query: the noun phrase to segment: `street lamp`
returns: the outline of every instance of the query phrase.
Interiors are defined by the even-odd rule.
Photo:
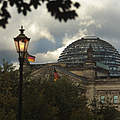
[[[20,72],[20,76],[18,90],[18,97],[19,95],[18,104],[18,120],[22,120],[22,91],[23,77],[23,65],[24,61],[27,51],[28,46],[30,39],[30,37],[29,39],[26,35],[25,37],[23,26],[22,25],[20,30],[19,28],[20,34],[15,38],[14,39],[15,44],[16,48],[16,49],[19,55],[19,62],[20,66],[19,70]]]

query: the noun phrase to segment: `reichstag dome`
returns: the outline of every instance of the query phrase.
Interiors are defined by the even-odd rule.
[[[60,63],[64,63],[68,65],[69,67],[71,66],[76,67],[80,66],[86,61],[88,56],[87,53],[88,48],[91,46],[93,50],[93,60],[98,64],[102,66],[106,69],[108,69],[112,77],[113,76],[120,76],[120,59],[120,55],[118,51],[109,43],[97,37],[93,36],[86,36],[72,43],[64,49],[64,50],[59,57],[58,62]]]

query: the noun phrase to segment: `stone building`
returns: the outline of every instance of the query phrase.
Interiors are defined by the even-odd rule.
[[[59,58],[57,63],[46,64],[42,65],[40,64],[35,65],[31,65],[29,66],[33,69],[32,76],[34,77],[38,76],[37,77],[41,74],[44,75],[40,72],[42,71],[46,72],[45,75],[47,78],[52,72],[52,68],[55,67],[58,74],[68,76],[71,80],[77,84],[77,83],[81,83],[81,88],[86,89],[86,93],[85,93],[88,99],[91,100],[94,98],[96,98],[103,103],[107,102],[109,101],[119,109],[120,109],[120,55],[116,49],[109,43],[97,37],[92,36],[88,36],[83,38],[82,38],[72,43],[64,49],[64,50],[59,57]]]

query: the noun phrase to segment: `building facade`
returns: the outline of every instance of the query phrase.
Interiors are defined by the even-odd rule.
[[[54,66],[56,70],[61,76],[63,75],[68,76],[72,81],[76,83],[80,83],[82,88],[86,90],[85,95],[86,93],[86,97],[90,100],[93,100],[95,97],[99,101],[103,103],[109,102],[113,104],[114,106],[120,110],[120,55],[118,51],[109,43],[97,37],[93,36],[89,36],[82,38],[72,43],[64,49],[64,50],[59,57],[57,63],[46,64],[42,65],[30,65],[30,67],[34,70],[31,74],[33,78],[38,77],[38,78],[42,75],[43,75],[47,78],[53,73],[52,69]]]
[[[95,99],[94,98],[94,97],[103,103],[108,102],[112,103],[114,105],[119,109],[120,109],[120,64],[120,55],[116,49],[109,43],[97,37],[89,36],[90,37],[85,37],[78,40],[67,46],[61,54],[58,60],[58,63],[65,63],[66,65],[67,70],[77,75],[85,78],[86,79],[86,83],[82,83],[86,85],[86,95],[89,100]]]

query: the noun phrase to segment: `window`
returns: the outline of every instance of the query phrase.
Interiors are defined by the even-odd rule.
[[[100,96],[100,101],[101,103],[105,103],[105,96]]]
[[[118,96],[114,96],[113,99],[113,103],[118,103]]]

